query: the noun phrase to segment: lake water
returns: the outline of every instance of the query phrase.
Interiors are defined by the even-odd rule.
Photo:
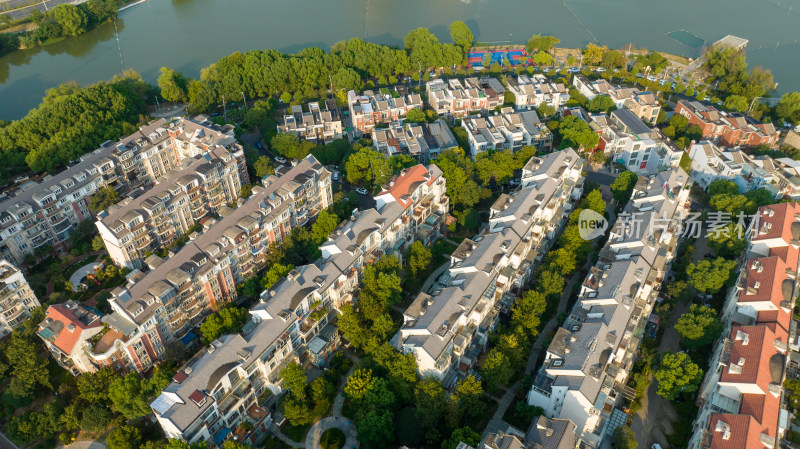
[[[0,59],[0,119],[17,119],[39,103],[46,90],[68,80],[86,84],[110,78],[125,68],[136,69],[147,81],[155,81],[161,66],[169,66],[193,77],[198,76],[200,69],[235,51],[270,48],[290,53],[309,46],[327,48],[336,41],[356,37],[382,43],[401,45],[405,33],[420,26],[428,27],[442,40],[449,41],[448,25],[454,20],[464,20],[478,40],[488,42],[511,41],[522,44],[534,33],[553,34],[561,39],[561,46],[582,46],[594,39],[614,49],[631,42],[639,47],[691,56],[692,50],[667,36],[671,31],[686,30],[710,43],[730,33],[749,39],[747,54],[750,65],[761,65],[772,70],[781,91],[800,90],[800,0],[445,0],[148,0],[121,13],[118,22],[120,56],[113,24],[105,24],[83,35],[42,48],[12,53]]]

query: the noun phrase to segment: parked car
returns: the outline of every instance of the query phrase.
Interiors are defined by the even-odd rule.
[[[598,67],[594,70],[597,72],[605,72],[606,70],[606,68],[602,67]]]
[[[580,68],[576,67],[572,67],[568,69],[569,74],[570,73],[578,73],[582,70]]]
[[[281,156],[276,156],[275,158],[276,162],[283,164],[284,164],[287,162],[286,158],[285,158]]]
[[[643,80],[644,76],[642,73],[637,73],[636,76],[638,78],[642,78]]]
[[[662,86],[666,84],[666,80],[663,80],[663,79],[658,83]]]
[[[356,189],[357,194],[366,195],[369,193],[365,188],[361,187],[360,187]]]
[[[257,144],[256,145],[259,150],[262,150],[263,148],[263,146],[261,142],[259,141],[255,143]]]
[[[657,78],[654,76],[651,75],[646,78],[650,81],[653,82],[657,81]]]
[[[334,171],[332,174],[332,179],[335,181],[339,181],[340,177],[340,173],[338,171]]]

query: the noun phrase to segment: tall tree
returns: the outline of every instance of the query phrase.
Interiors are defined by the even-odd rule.
[[[188,82],[182,73],[166,67],[161,67],[157,83],[161,91],[161,96],[168,101],[186,101],[188,97]]]
[[[694,349],[704,345],[713,343],[721,334],[723,329],[723,325],[720,321],[715,310],[707,307],[696,304],[692,304],[687,312],[681,315],[674,327],[677,332],[683,339],[682,344],[688,349]]]
[[[666,353],[663,358],[659,368],[652,374],[658,382],[657,394],[671,401],[675,399],[683,392],[690,393],[698,389],[703,377],[703,372],[698,365],[692,362],[687,353]]]
[[[454,44],[461,48],[464,54],[470,49],[474,40],[474,36],[468,26],[464,22],[459,20],[451,23],[450,28],[450,35]]]
[[[72,4],[60,4],[51,10],[49,14],[62,28],[65,34],[71,36],[76,36],[83,33],[87,30],[88,18],[85,12],[77,6]]]

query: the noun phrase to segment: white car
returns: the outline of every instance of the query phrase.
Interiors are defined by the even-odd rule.
[[[607,69],[603,67],[599,67],[594,70],[597,72],[605,72],[606,70]]]
[[[569,74],[570,73],[577,73],[581,71],[581,69],[577,67],[572,67],[568,69]]]
[[[334,171],[333,173],[332,171],[332,179],[335,181],[339,181],[340,177],[340,173],[338,171]]]
[[[285,158],[281,156],[276,156],[275,159],[278,163],[285,164],[287,162],[286,158]]]
[[[361,187],[360,187],[356,189],[357,194],[366,195],[369,193],[365,188]]]
[[[654,76],[651,75],[646,78],[650,81],[653,82],[657,81],[657,78]]]

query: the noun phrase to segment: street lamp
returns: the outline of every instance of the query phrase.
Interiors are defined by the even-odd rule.
[[[245,110],[247,109],[246,98],[244,93],[242,92],[244,91],[240,91],[241,95],[242,94]]]

